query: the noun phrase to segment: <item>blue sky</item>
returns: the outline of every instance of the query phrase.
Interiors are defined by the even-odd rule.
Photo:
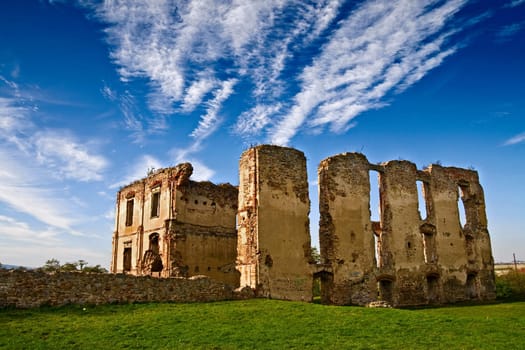
[[[238,184],[238,156],[251,145],[265,143],[287,145],[304,151],[308,160],[313,244],[318,245],[316,167],[323,158],[347,151],[360,151],[373,163],[406,158],[422,168],[432,162],[478,169],[485,193],[495,261],[511,261],[513,253],[525,261],[525,0],[377,0],[351,1],[333,0],[301,1],[272,0],[256,1],[226,0],[172,1],[6,0],[0,2],[0,238],[0,263],[39,266],[52,257],[64,262],[85,259],[91,264],[110,265],[115,196],[120,186],[145,176],[148,168],[168,167],[187,160],[194,164],[194,179]]]

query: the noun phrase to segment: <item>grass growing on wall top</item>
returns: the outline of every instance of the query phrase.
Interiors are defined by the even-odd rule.
[[[129,349],[186,349],[191,348],[214,349],[260,349],[305,348],[338,349],[348,348],[363,349],[463,349],[525,348],[525,302],[520,302],[489,305],[410,310],[386,309],[369,309],[357,307],[340,307],[260,299],[200,304],[141,304],[86,307],[73,306],[58,308],[44,308],[29,310],[0,310],[0,348],[11,349]]]

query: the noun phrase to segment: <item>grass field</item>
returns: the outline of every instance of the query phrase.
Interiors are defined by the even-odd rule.
[[[185,349],[192,348],[215,349],[281,349],[285,348],[354,349],[525,349],[525,302],[410,310],[388,309],[369,309],[357,307],[337,307],[314,304],[258,299],[251,300],[200,304],[148,304],[114,305],[91,307],[70,306],[59,308],[44,308],[28,310],[0,310],[0,349]]]

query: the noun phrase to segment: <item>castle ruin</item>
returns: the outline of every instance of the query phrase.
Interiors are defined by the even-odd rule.
[[[135,182],[121,189],[117,195],[115,231],[113,237],[113,247],[111,272],[164,277],[188,277],[198,275],[206,275],[216,280],[235,286],[239,285],[239,274],[235,268],[237,239],[236,224],[238,189],[230,184],[215,185],[209,182],[196,182],[189,179],[193,171],[191,164],[184,163],[171,168],[157,170],[144,179]]]
[[[310,205],[305,155],[297,150],[281,146],[261,145],[249,149],[241,155],[239,166],[239,187],[190,181],[191,165],[187,163],[154,172],[147,177],[121,189],[118,193],[116,227],[113,240],[112,272],[166,277],[204,275],[236,287],[250,287],[257,296],[278,299],[311,301],[314,279],[320,280],[322,303],[339,305],[363,305],[379,300],[398,306],[452,303],[467,300],[487,300],[495,298],[494,268],[486,217],[483,191],[476,171],[432,164],[426,170],[418,170],[413,162],[393,161],[371,165],[363,154],[346,153],[327,158],[320,163],[318,171],[320,221],[319,226],[321,263],[312,260],[309,221]],[[373,221],[370,208],[371,174],[377,174],[379,191],[379,220]],[[424,198],[425,216],[419,210],[419,198]],[[464,209],[465,224],[461,224],[460,213]],[[423,193],[418,196],[418,183]]]

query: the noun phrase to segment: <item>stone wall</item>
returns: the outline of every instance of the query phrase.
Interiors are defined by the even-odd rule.
[[[342,305],[349,304],[363,305],[374,300],[384,300],[396,306],[451,303],[470,299],[485,300],[495,298],[494,268],[486,217],[483,191],[476,171],[437,165],[433,165],[424,170],[417,170],[415,164],[407,161],[391,161],[377,165],[369,164],[365,156],[357,153],[346,153],[323,160],[318,168],[320,196],[320,244],[322,261],[325,267],[320,272],[324,302]],[[380,222],[371,222],[370,201],[370,171],[378,172],[379,178],[380,208]],[[465,224],[460,223],[460,204],[464,207]],[[418,195],[418,182],[421,182],[422,194]],[[426,215],[420,212],[420,205],[426,210]],[[424,203],[419,203],[421,196]]]
[[[256,290],[257,295],[279,299],[312,301],[312,271],[309,264],[311,255],[308,212],[310,204],[306,171],[306,159],[303,153],[295,149],[268,145],[253,147],[241,155],[240,170],[238,229],[239,230],[237,267],[241,274],[241,286],[249,286]]]
[[[250,293],[235,292],[231,286],[210,279],[204,276],[198,276],[190,278],[154,278],[147,276],[142,277],[119,274],[56,273],[52,274],[29,271],[0,270],[0,307],[32,308],[45,305],[56,306],[69,304],[92,305],[115,303],[156,302],[205,302],[247,298],[251,297]]]

